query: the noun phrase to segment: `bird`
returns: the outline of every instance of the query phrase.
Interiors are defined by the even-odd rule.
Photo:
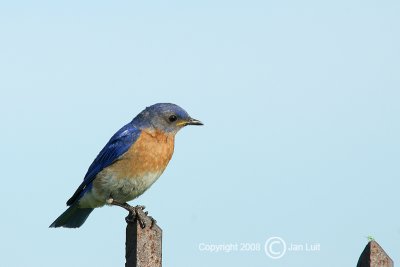
[[[69,207],[48,227],[55,228],[61,227],[70,228],[78,228],[82,226],[92,211],[105,205],[116,205],[127,209],[131,212],[135,211],[126,203],[143,194],[161,175],[167,166],[174,152],[175,135],[182,128],[189,125],[204,125],[201,121],[194,119],[180,106],[170,103],[157,103],[146,108],[114,134],[97,156],[89,167],[84,179],[70,199],[66,203]],[[143,205],[138,207],[143,209]]]

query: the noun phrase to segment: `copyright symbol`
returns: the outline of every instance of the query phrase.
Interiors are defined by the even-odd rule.
[[[265,243],[265,247],[264,247],[266,255],[269,257],[273,259],[278,259],[284,256],[284,255],[286,251],[286,244],[284,240],[282,238],[278,237],[270,237]]]

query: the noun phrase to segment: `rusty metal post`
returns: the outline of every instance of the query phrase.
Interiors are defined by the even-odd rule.
[[[138,210],[141,214],[142,218],[145,218],[146,227],[142,229],[140,223],[136,220],[127,224],[126,233],[126,255],[125,253],[126,260],[125,267],[162,267],[162,229],[155,224],[150,228],[152,222],[150,218],[144,214],[143,210]]]
[[[393,261],[376,241],[370,241],[366,246],[359,258],[357,265],[357,267],[393,267],[394,265]]]

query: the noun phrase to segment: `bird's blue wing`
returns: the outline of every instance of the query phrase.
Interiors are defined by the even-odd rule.
[[[124,154],[138,138],[140,136],[141,130],[137,128],[130,123],[121,128],[117,133],[116,132],[102,150],[100,152],[96,158],[90,166],[84,178],[84,180],[73,195],[67,202],[67,205],[72,205],[76,200],[80,198],[87,189],[91,187],[93,181],[98,173],[108,166],[110,165],[120,158],[120,156]]]

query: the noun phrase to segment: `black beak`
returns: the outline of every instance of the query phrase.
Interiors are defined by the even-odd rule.
[[[185,124],[188,125],[205,125],[200,121],[192,118]]]

